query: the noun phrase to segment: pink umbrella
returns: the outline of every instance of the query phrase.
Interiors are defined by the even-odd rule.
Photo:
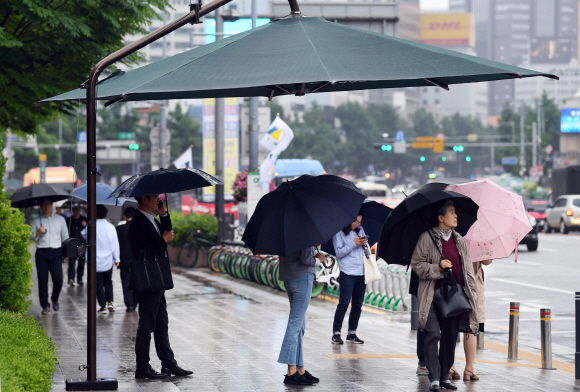
[[[508,258],[515,249],[517,259],[517,245],[532,228],[524,206],[522,197],[496,184],[490,179],[455,185],[449,185],[446,190],[454,191],[469,197],[479,206],[477,221],[473,224],[464,238],[469,249],[473,262],[491,259]]]

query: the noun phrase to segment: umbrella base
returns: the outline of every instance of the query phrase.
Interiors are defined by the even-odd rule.
[[[85,391],[108,390],[118,390],[118,382],[116,378],[101,378],[94,380],[68,379],[66,381],[66,391]]]

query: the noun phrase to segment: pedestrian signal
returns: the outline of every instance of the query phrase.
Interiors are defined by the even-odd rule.
[[[140,147],[138,143],[133,143],[135,144],[131,144],[127,147],[131,150],[139,150]]]
[[[458,152],[463,152],[464,150],[464,146],[462,145],[455,145],[457,146],[453,146],[453,151]]]
[[[381,148],[383,151],[392,151],[393,147],[393,146],[389,144],[387,145],[382,145]]]

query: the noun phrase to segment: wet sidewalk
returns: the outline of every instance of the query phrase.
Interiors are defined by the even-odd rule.
[[[319,298],[312,301],[308,310],[304,346],[306,368],[321,380],[319,385],[303,387],[287,387],[282,382],[287,367],[276,362],[285,330],[289,307],[285,293],[231,278],[227,275],[211,273],[207,270],[187,270],[176,268],[174,272],[175,289],[165,293],[168,301],[170,341],[179,365],[194,372],[193,376],[160,381],[134,380],[135,361],[134,342],[138,319],[137,313],[125,313],[119,273],[114,271],[115,302],[118,312],[97,316],[97,377],[117,377],[120,391],[274,391],[297,390],[344,391],[429,391],[428,377],[415,375],[417,360],[415,355],[416,335],[409,327],[409,313],[395,314],[367,308],[362,315],[357,334],[365,341],[364,345],[332,345],[330,340],[336,300]],[[493,334],[486,334],[486,349],[477,351],[475,370],[482,380],[474,382],[455,381],[459,391],[568,391],[580,389],[580,383],[574,380],[573,365],[555,361],[556,370],[541,370],[537,354],[520,350],[520,360],[509,364],[504,343],[493,341]],[[53,383],[52,391],[64,391],[66,378],[86,379],[86,371],[78,371],[79,365],[86,363],[86,286],[69,287],[65,284],[60,299],[60,311],[41,317],[36,287],[33,287],[31,311],[41,322],[56,344],[59,360]],[[458,345],[456,365],[460,372],[464,370],[463,347]],[[160,366],[152,344],[151,358],[153,367],[159,370]]]

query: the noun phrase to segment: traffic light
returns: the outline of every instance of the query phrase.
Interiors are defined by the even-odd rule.
[[[393,147],[392,145],[388,144],[383,144],[381,147],[382,150],[385,151],[392,151]]]
[[[468,162],[472,161],[471,160],[471,158],[472,157],[469,156],[465,157],[465,160]]]
[[[447,159],[445,156],[441,158],[441,159],[444,163]]]
[[[420,159],[421,162],[423,162],[427,159],[423,156],[421,156]]]
[[[131,150],[139,150],[140,147],[138,143],[133,143],[135,144],[131,144],[127,147]]]
[[[464,146],[462,145],[457,145],[453,146],[453,151],[458,152],[463,152],[464,150]]]

